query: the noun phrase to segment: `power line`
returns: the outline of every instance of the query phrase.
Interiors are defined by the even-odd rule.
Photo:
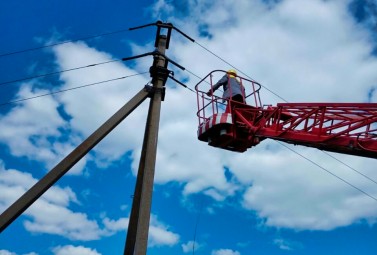
[[[4,82],[0,82],[0,86],[6,85],[8,84],[15,83],[32,79],[45,77],[48,76],[60,74],[66,72],[82,69],[110,63],[121,61],[123,61],[123,59],[114,59],[116,60],[112,60],[84,66],[77,67],[75,68],[65,69],[65,70],[48,73],[32,76],[22,78]],[[175,79],[174,77],[169,77],[171,78],[179,84],[185,88],[196,94],[196,91],[195,91],[191,88]],[[199,76],[190,71],[186,69],[188,72],[197,77],[201,79]]]
[[[111,35],[124,32],[130,30],[128,29],[120,29],[122,30],[118,30],[110,32],[99,34],[91,36],[83,37],[70,40],[67,40],[62,42],[54,43],[42,46],[31,48],[10,52],[0,54],[0,58],[11,55],[13,55],[26,52],[38,50],[50,47],[54,47],[60,45],[72,42],[81,41],[83,41],[100,37],[105,36]]]
[[[76,70],[92,67],[96,66],[110,63],[115,62],[122,61],[122,59],[114,59],[116,60],[112,60],[89,65],[77,67],[75,68],[65,69],[65,70],[48,73],[32,76],[26,77],[8,81],[2,82],[0,82],[0,86],[1,86],[13,83],[29,80],[37,78],[40,78],[52,75],[54,75],[62,73],[71,71]]]
[[[198,211],[195,224],[194,233],[193,241],[192,252],[193,255],[195,254],[195,248],[197,232],[199,222],[200,218],[203,208],[203,199],[202,197],[200,203],[199,207],[199,211]]]
[[[255,82],[257,82],[257,81],[253,79],[253,78],[249,76],[241,70],[236,67],[229,62],[225,60],[225,59],[221,57],[217,54],[207,48],[196,41],[195,42],[195,43],[205,50],[213,55],[217,58],[219,59],[230,66],[238,71],[244,75],[251,80]],[[283,98],[276,93],[274,92],[270,89],[258,82],[264,88],[277,97],[281,99],[285,102],[289,102]]]
[[[186,68],[185,70],[192,75],[196,77],[200,80],[203,78],[199,76],[194,73]]]
[[[186,68],[185,71],[186,71],[200,80],[202,80],[202,77],[199,76]],[[189,90],[193,91],[196,95],[197,92],[189,88]],[[205,81],[206,83],[210,85],[211,84],[207,81]],[[211,100],[209,98],[205,98],[207,100]]]
[[[296,154],[308,161],[315,165],[321,169],[325,171],[331,175],[345,183],[362,193],[369,197],[377,202],[377,198],[376,198],[368,193],[352,184],[344,179],[333,173],[307,157],[290,148],[286,145],[279,141],[277,141],[278,143]]]
[[[11,101],[0,103],[0,107],[3,106],[12,104],[25,101],[34,99],[42,97],[60,93],[64,92],[78,89],[86,87],[92,86],[109,82],[123,79],[145,74],[150,72],[142,72],[144,73],[139,73],[137,74],[120,77],[103,81],[93,83],[75,87],[67,89],[55,91],[39,95],[31,97],[19,99]]]
[[[330,157],[342,164],[348,168],[354,171],[360,175],[361,175],[372,182],[376,184],[377,184],[377,181],[376,181],[373,179],[364,174],[347,164],[335,157],[331,155],[331,154],[324,151],[322,151]]]
[[[196,94],[196,92],[192,89],[180,81],[178,80],[173,76],[169,76],[171,75],[167,76],[178,84],[187,89]]]

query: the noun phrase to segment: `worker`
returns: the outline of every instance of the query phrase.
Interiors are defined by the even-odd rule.
[[[241,103],[245,103],[244,97],[245,93],[244,87],[241,84],[236,78],[237,74],[235,70],[231,69],[232,70],[228,70],[224,76],[206,93],[210,97],[216,89],[217,90],[220,86],[223,86],[223,97],[224,101],[230,99],[233,101],[236,101]]]

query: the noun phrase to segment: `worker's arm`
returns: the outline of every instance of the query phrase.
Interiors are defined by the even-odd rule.
[[[213,92],[217,90],[220,86],[227,84],[228,80],[228,79],[227,75],[224,75],[214,86],[213,84],[212,90],[210,89],[206,94],[209,96],[211,96]]]

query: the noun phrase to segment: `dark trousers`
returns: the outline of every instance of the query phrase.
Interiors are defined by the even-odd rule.
[[[234,95],[228,103],[226,108],[225,112],[231,112],[230,105],[232,109],[238,104],[236,103],[245,103],[245,102],[242,95],[238,94],[236,95]]]
[[[234,96],[233,96],[231,100],[242,103],[244,103],[244,100],[242,95],[238,94]]]

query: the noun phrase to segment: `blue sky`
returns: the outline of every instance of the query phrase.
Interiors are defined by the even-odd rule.
[[[377,254],[377,202],[323,170],[327,169],[377,199],[377,181],[376,160],[337,154],[327,154],[314,149],[297,146],[287,147],[311,159],[315,165],[275,141],[266,141],[242,154],[219,150],[197,140],[196,94],[170,81],[162,107],[148,254],[192,254],[196,254],[225,255],[268,254]],[[268,88],[261,91],[263,104],[275,104],[284,100],[292,102],[377,102],[377,2],[372,0],[355,0],[211,1],[104,1],[26,1],[1,1],[0,6],[0,54],[121,30],[161,20],[170,22],[197,41],[193,43],[174,33],[167,55],[188,69],[184,73],[171,66],[177,77],[191,88],[199,81],[192,73],[201,77],[216,69],[229,69],[229,65],[204,49],[209,49]],[[152,61],[151,57],[124,63],[116,62],[0,86],[0,212],[4,210],[127,101],[149,81],[148,71]],[[0,255],[93,255],[122,254],[124,245],[148,104],[144,103],[42,197],[0,235]],[[0,57],[0,83],[17,79],[94,64],[152,51],[155,27],[125,32]],[[129,75],[136,75],[124,79],[7,105],[3,103]],[[354,171],[365,174],[369,180]]]

